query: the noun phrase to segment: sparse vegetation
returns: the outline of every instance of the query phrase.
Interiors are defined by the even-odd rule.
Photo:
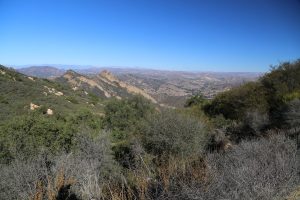
[[[283,63],[264,76],[257,82],[248,83],[220,94],[210,101],[198,95],[188,100],[185,108],[175,109],[163,108],[140,96],[130,96],[120,99],[113,98],[104,100],[93,94],[86,94],[81,90],[74,91],[68,84],[36,78],[32,80],[21,74],[1,66],[0,83],[0,104],[1,108],[0,119],[0,199],[6,199],[63,200],[116,199],[120,200],[139,199],[255,199],[267,200],[291,198],[297,194],[300,183],[299,159],[299,150],[295,139],[300,129],[299,107],[300,75],[300,60],[293,63]],[[59,96],[48,93],[44,86],[60,91],[64,94]],[[54,114],[50,115],[46,112],[48,108],[54,109]],[[30,102],[40,106],[30,110]]]

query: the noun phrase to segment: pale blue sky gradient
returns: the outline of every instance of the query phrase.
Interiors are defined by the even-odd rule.
[[[267,71],[270,64],[277,64],[282,61],[290,61],[300,58],[300,0],[153,0],[31,0],[0,0],[0,63],[5,65],[46,64],[53,64],[142,67],[159,69],[205,71]]]

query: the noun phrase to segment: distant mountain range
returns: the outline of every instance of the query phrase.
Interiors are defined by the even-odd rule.
[[[51,66],[31,66],[33,67],[29,67],[17,69],[19,72],[29,76],[33,76],[41,78],[52,78],[60,76],[64,74],[65,72],[65,70],[56,68]]]
[[[179,107],[184,105],[184,103],[189,96],[199,93],[203,94],[207,98],[212,98],[217,94],[223,91],[228,90],[233,87],[249,81],[253,81],[262,75],[262,73],[246,72],[191,72],[177,71],[157,70],[137,68],[97,67],[80,68],[70,66],[71,70],[62,69],[50,66],[31,66],[33,67],[20,68],[16,70],[29,76],[52,79],[59,82],[69,84],[74,88],[78,88],[83,89],[90,93],[92,93],[105,98],[113,97],[120,98],[133,94],[140,94],[153,102],[157,102],[162,105]]]

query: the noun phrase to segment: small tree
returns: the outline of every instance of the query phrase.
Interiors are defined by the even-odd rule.
[[[198,105],[202,106],[203,104],[207,103],[207,101],[201,93],[196,95],[195,95],[191,97],[188,99],[187,100],[184,106],[186,107],[190,107],[193,106]]]

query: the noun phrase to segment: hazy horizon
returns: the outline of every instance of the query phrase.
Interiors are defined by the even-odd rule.
[[[157,68],[150,68],[135,66],[107,66],[89,65],[85,65],[59,64],[28,64],[24,65],[5,65],[3,66],[11,67],[18,70],[19,69],[23,69],[33,67],[51,67],[56,68],[60,70],[78,70],[99,69],[106,69],[104,68],[111,69],[109,68],[114,69],[126,70],[126,69],[130,70],[134,70],[134,69],[142,71],[143,70],[165,71],[173,72],[177,72],[198,73],[259,73],[259,74],[268,72],[272,69],[270,68],[265,71],[223,71],[203,70],[191,70],[177,69]]]

